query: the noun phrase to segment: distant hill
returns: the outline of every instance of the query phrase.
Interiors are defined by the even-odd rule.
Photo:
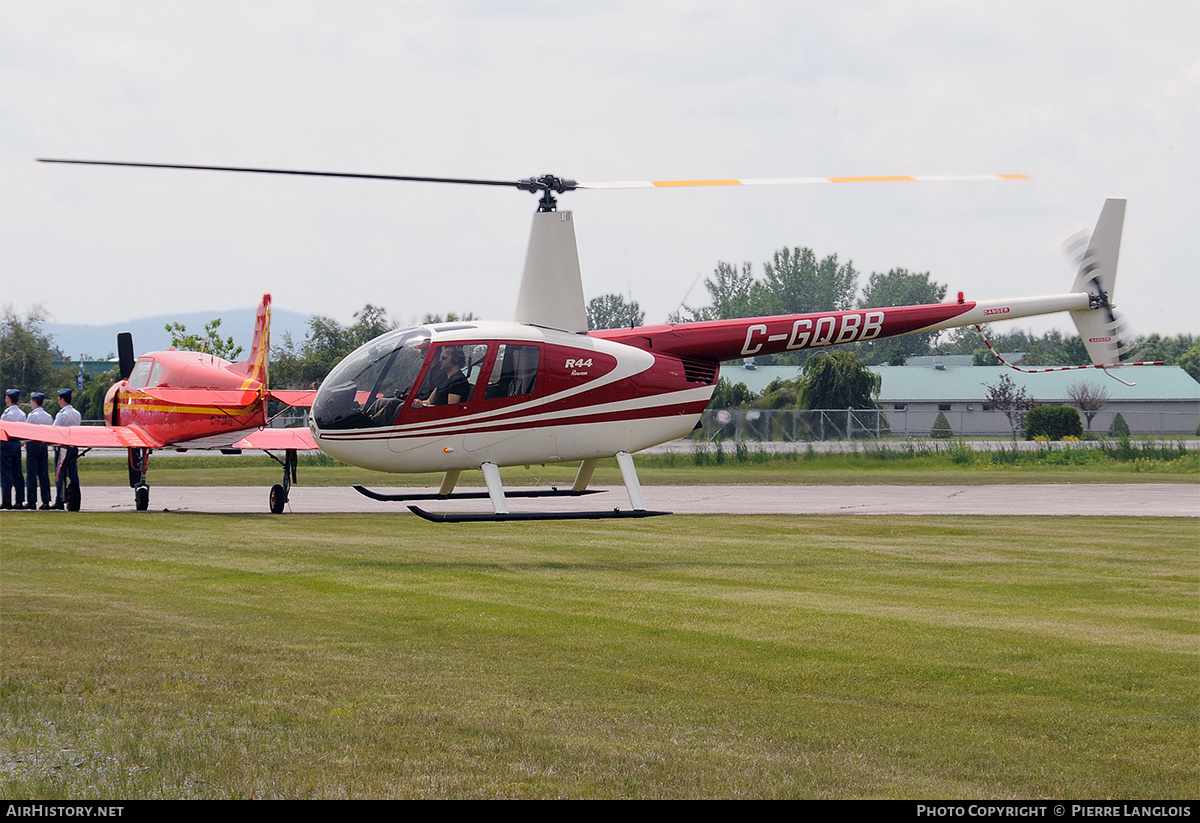
[[[164,327],[169,323],[179,322],[186,326],[188,333],[202,334],[206,324],[217,317],[221,319],[220,331],[223,337],[233,336],[236,344],[243,347],[243,357],[249,351],[256,308],[250,308],[165,315],[100,326],[66,324],[46,322],[44,328],[64,354],[73,359],[102,360],[116,355],[116,337],[119,332],[132,332],[136,353],[168,349],[170,345],[170,336]],[[297,341],[302,340],[308,331],[309,315],[272,308],[271,319],[271,339],[274,347],[280,344],[285,333],[290,332]]]

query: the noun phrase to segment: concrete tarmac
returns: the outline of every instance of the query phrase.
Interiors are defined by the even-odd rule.
[[[1200,517],[1200,486],[1193,484],[1033,484],[1027,485],[950,486],[643,486],[647,509],[686,514],[1016,515],[1178,517]],[[149,511],[255,514],[268,514],[268,489],[256,487],[151,487]],[[412,517],[406,503],[373,501],[348,487],[318,487],[293,486],[286,511],[295,514],[322,513],[389,513]],[[626,510],[632,508],[623,487],[606,487],[604,493],[575,498],[519,498],[507,500],[511,512]],[[133,491],[123,487],[86,487],[82,488],[82,512],[134,512]],[[413,501],[430,512],[492,512],[488,499],[466,500]],[[5,512],[5,519],[45,517],[51,512]],[[427,492],[436,490],[380,487],[375,491],[391,494]],[[459,491],[484,491],[480,488],[463,487]]]

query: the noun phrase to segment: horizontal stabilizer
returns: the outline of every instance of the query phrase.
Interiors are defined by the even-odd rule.
[[[314,450],[318,448],[312,434],[309,429],[301,427],[292,427],[288,428],[266,428],[251,433],[234,443],[232,447],[239,449],[281,450],[291,449],[300,450]]]
[[[270,390],[270,397],[292,407],[298,407],[307,408],[312,406],[316,394],[316,390]]]

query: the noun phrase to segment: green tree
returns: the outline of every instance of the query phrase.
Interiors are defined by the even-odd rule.
[[[1011,426],[1013,443],[1016,442],[1018,432],[1024,431],[1026,419],[1029,412],[1037,403],[1023,387],[1019,387],[1006,375],[1001,375],[995,385],[984,384],[990,403],[995,410],[1003,413]]]
[[[894,268],[885,274],[872,273],[858,303],[858,308],[882,308],[899,306],[932,304],[941,302],[946,294],[948,286],[931,281],[929,273],[914,273],[902,268]],[[931,354],[940,332],[927,332],[905,335],[900,344],[904,353],[918,356]],[[876,363],[896,360],[896,341],[870,341],[860,345],[862,353],[867,362]]]
[[[1128,437],[1132,434],[1129,426],[1122,414],[1118,412],[1114,417],[1107,432],[1108,436],[1115,437]]]
[[[1062,440],[1066,436],[1082,437],[1083,431],[1078,411],[1070,406],[1037,405],[1030,410],[1026,418],[1025,439],[1031,440],[1040,435],[1054,441]]]
[[[445,315],[428,313],[423,316],[422,324],[434,324],[460,322],[467,322],[479,319],[471,312],[467,312],[461,315],[454,312],[450,312]],[[368,304],[367,308],[376,311],[381,311],[383,310]]]
[[[588,330],[628,328],[643,325],[646,316],[636,301],[627,301],[620,294],[607,294],[593,299],[587,305]]]
[[[839,311],[851,308],[857,287],[857,273],[850,262],[839,266],[836,254],[828,256],[819,262],[811,249],[795,247],[791,249],[785,248],[775,251],[772,261],[764,265],[765,275],[764,283],[763,314],[776,315],[826,311]]]
[[[204,335],[188,334],[185,325],[178,322],[167,323],[164,328],[171,336],[171,345],[174,349],[205,352],[229,361],[234,361],[241,355],[243,348],[239,345],[235,345],[233,336],[222,337],[219,331],[222,319],[216,318],[205,325]]]
[[[1105,388],[1086,381],[1077,381],[1067,386],[1067,395],[1071,403],[1086,417],[1086,427],[1090,431],[1093,419],[1107,404],[1109,396]]]
[[[778,378],[771,381],[761,394],[752,400],[751,407],[758,409],[793,409],[798,407],[799,401],[799,394],[797,381]]]
[[[77,390],[73,397],[73,404],[84,420],[98,420],[103,419],[103,410],[104,400],[109,388],[120,379],[119,367],[115,367],[109,371],[94,377],[85,376],[85,384],[83,390]]]
[[[1039,336],[1020,330],[1004,333],[996,333],[990,328],[985,331],[994,350],[1003,353],[1023,353],[1021,364],[1029,366],[1054,365],[1086,365],[1091,362],[1081,339],[1078,335],[1065,335],[1056,329]],[[970,354],[974,356],[974,365],[998,365],[995,356],[983,346],[978,334],[973,326],[957,328],[946,335],[945,342],[938,345],[937,350],[945,354]]]
[[[872,273],[863,291],[862,297],[858,302],[859,308],[872,308],[911,305],[922,305],[940,303],[945,297],[948,287],[930,280],[929,273],[914,273],[902,268],[894,268],[885,274]]]
[[[345,327],[330,317],[316,316],[310,318],[308,331],[303,341],[296,342],[290,334],[285,334],[277,351],[271,372],[275,387],[304,388],[319,384],[338,362],[361,345],[395,328],[395,324],[390,322],[383,308],[368,304],[359,312],[355,313],[355,323]]]
[[[1176,365],[1181,367],[1195,380],[1200,381],[1200,342],[1194,344],[1181,355],[1177,358]]]
[[[741,382],[734,384],[722,377],[718,381],[707,408],[717,409],[724,408],[735,408],[747,405],[754,399],[754,394]]]
[[[798,383],[800,407],[808,409],[844,409],[849,408],[872,409],[877,408],[874,398],[881,388],[881,377],[871,371],[860,357],[848,350],[816,353],[805,361]]]
[[[951,425],[943,412],[939,412],[930,432],[930,437],[934,439],[948,439],[953,437],[953,431]]]
[[[46,390],[52,379],[52,364],[57,355],[51,337],[45,333],[43,326],[46,317],[40,307],[35,307],[23,319],[16,314],[11,307],[6,307],[0,326],[0,383],[3,389],[18,388],[25,395],[34,390]]]
[[[761,314],[762,286],[753,276],[751,263],[745,262],[740,270],[732,264],[721,261],[717,265],[712,275],[705,280],[705,286],[709,294],[711,305],[696,310],[685,306],[675,317],[676,321],[687,322],[748,317]]]
[[[1128,358],[1122,358],[1137,361],[1147,361],[1162,360],[1167,365],[1176,365],[1180,359],[1194,346],[1200,345],[1200,337],[1183,334],[1165,337],[1157,334],[1153,334],[1137,339],[1129,354]]]

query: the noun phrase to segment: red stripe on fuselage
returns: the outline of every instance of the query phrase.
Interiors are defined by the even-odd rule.
[[[344,431],[330,430],[320,432],[320,439],[330,441],[357,441],[411,439],[430,437],[444,437],[477,433],[494,433],[585,424],[629,421],[700,414],[708,404],[707,399],[683,403],[605,412],[588,412],[584,408],[577,414],[547,419],[548,410],[544,407],[529,410],[527,414],[499,421],[485,421],[452,418],[445,421],[445,427],[413,429],[406,427]]]
[[[589,332],[589,336],[634,346],[655,352],[709,360],[729,361],[749,356],[764,355],[903,335],[955,318],[974,308],[976,302],[970,302],[818,313],[686,323]]]
[[[262,402],[240,407],[218,407],[174,406],[137,392],[118,392],[116,403],[116,419],[120,425],[137,427],[155,439],[167,443],[175,443],[229,432],[233,433],[262,427],[265,423],[265,414]]]

